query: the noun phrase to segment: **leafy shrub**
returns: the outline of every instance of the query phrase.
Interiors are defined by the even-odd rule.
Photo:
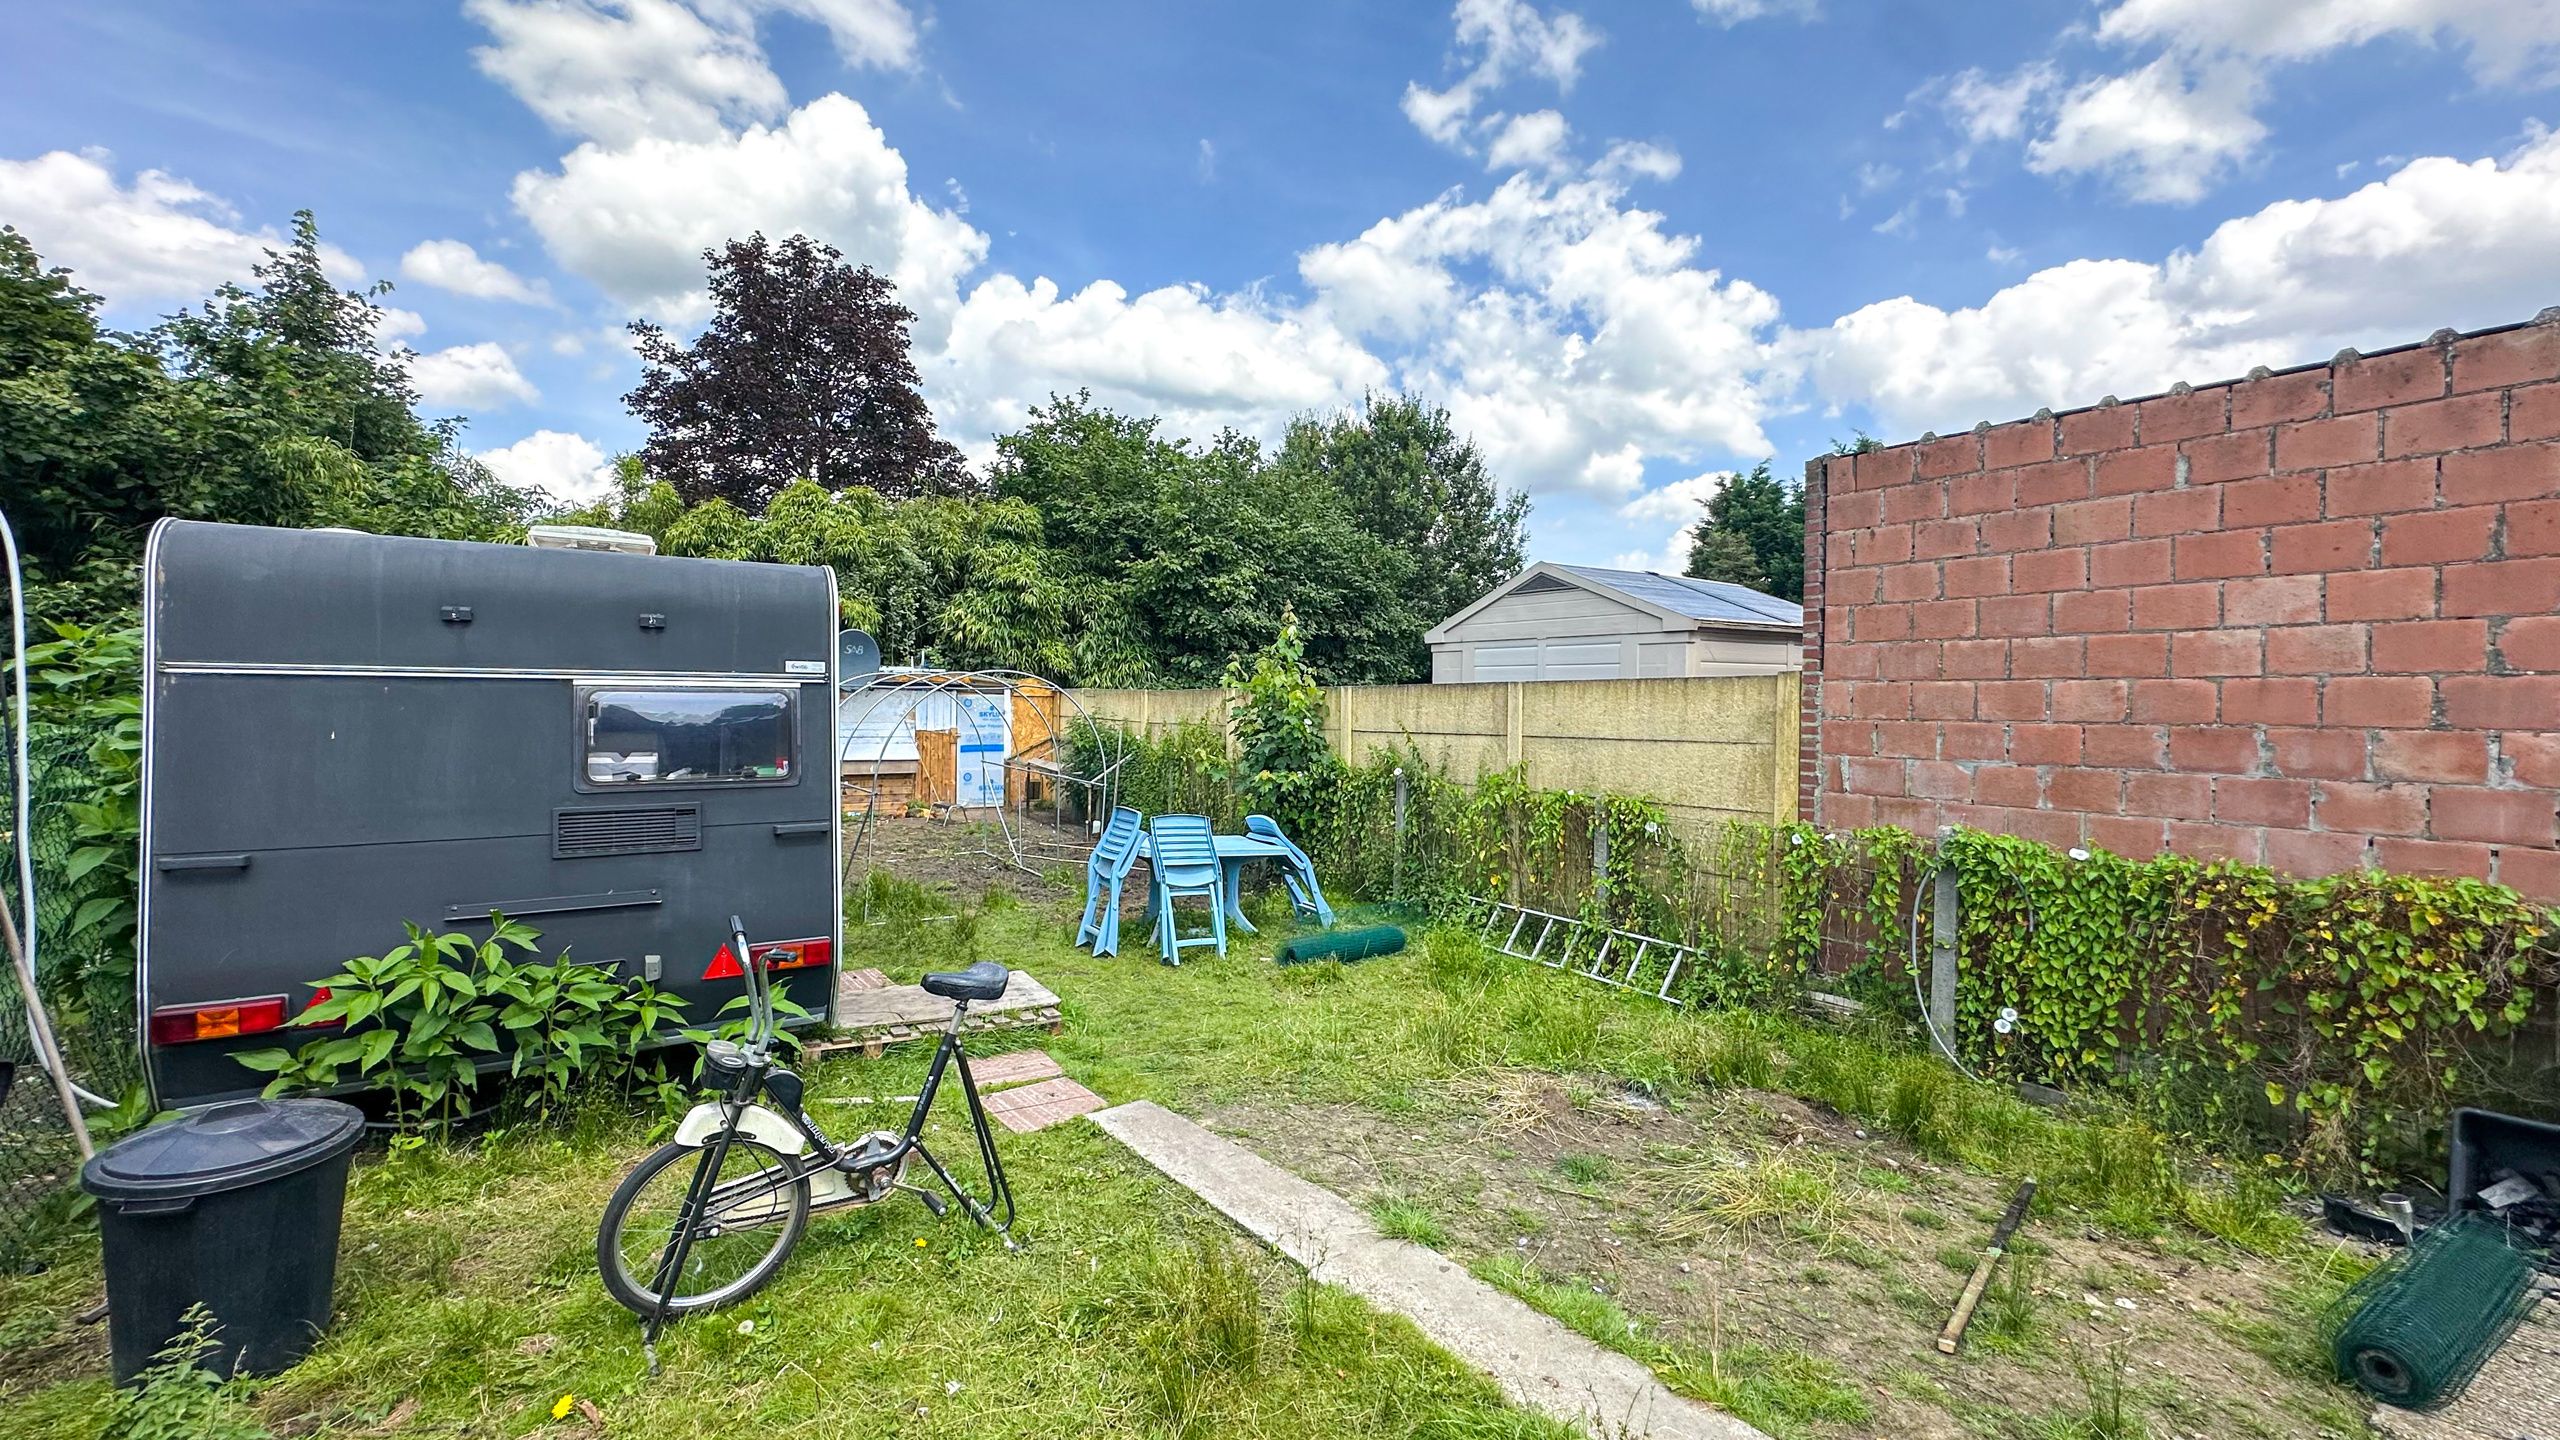
[[[1307,665],[1295,615],[1284,607],[1282,623],[1275,639],[1248,664],[1231,661],[1224,676],[1231,693],[1230,716],[1237,749],[1234,790],[1251,810],[1270,815],[1295,834],[1304,832],[1338,765],[1324,731],[1324,694]]]
[[[508,951],[533,952],[540,932],[494,913],[487,941],[406,925],[408,941],[378,957],[358,957],[316,984],[323,996],[294,1019],[296,1027],[342,1026],[339,1034],[311,1040],[296,1050],[268,1049],[238,1054],[240,1064],[273,1076],[264,1093],[353,1084],[386,1088],[403,1120],[414,1124],[447,1123],[461,1116],[483,1059],[505,1053],[510,1076],[535,1078],[543,1105],[561,1103],[582,1080],[627,1086],[641,1077],[638,1049],[682,1020],[683,1001],[646,982],[628,981],[601,967],[570,961],[523,960]]]
[[[270,1433],[248,1404],[248,1386],[239,1378],[218,1376],[201,1363],[216,1346],[213,1317],[201,1304],[191,1307],[183,1317],[186,1326],[138,1376],[136,1385],[118,1392],[102,1440],[269,1440]]]
[[[95,1013],[111,1022],[129,1015],[136,950],[141,733],[139,696],[140,634],[138,628],[56,624],[54,639],[28,647],[31,758],[37,791],[33,842],[40,871],[39,920],[44,927],[47,991],[73,1020]]]

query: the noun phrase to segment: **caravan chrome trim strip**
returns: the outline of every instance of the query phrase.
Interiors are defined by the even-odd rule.
[[[727,686],[750,685],[792,686],[828,684],[826,676],[767,672],[689,672],[599,671],[543,668],[535,669],[279,664],[228,664],[208,662],[160,662],[157,671],[170,674],[320,678],[408,678],[490,680],[567,680],[581,683]]]

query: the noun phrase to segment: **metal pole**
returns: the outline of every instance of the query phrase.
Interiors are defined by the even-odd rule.
[[[1407,825],[1409,790],[1409,778],[1400,766],[1394,771],[1393,844],[1391,867],[1391,898],[1401,899],[1401,865]]]

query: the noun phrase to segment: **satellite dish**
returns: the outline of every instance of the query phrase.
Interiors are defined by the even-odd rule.
[[[840,685],[853,682],[878,671],[881,664],[881,652],[877,641],[868,633],[855,629],[844,629],[838,634],[838,681]]]

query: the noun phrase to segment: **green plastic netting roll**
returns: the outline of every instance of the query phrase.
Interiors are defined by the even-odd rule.
[[[2476,1215],[2462,1215],[2428,1230],[2402,1255],[2379,1266],[2338,1298],[2324,1323],[2336,1373],[2380,1402],[2415,1410],[2434,1410],[2454,1400],[2520,1321],[2533,1299],[2530,1260],[2506,1244],[2499,1226]]]
[[[1350,962],[1400,952],[1407,944],[1406,932],[1394,926],[1378,925],[1298,937],[1283,944],[1275,957],[1280,964],[1291,965],[1326,959]]]

